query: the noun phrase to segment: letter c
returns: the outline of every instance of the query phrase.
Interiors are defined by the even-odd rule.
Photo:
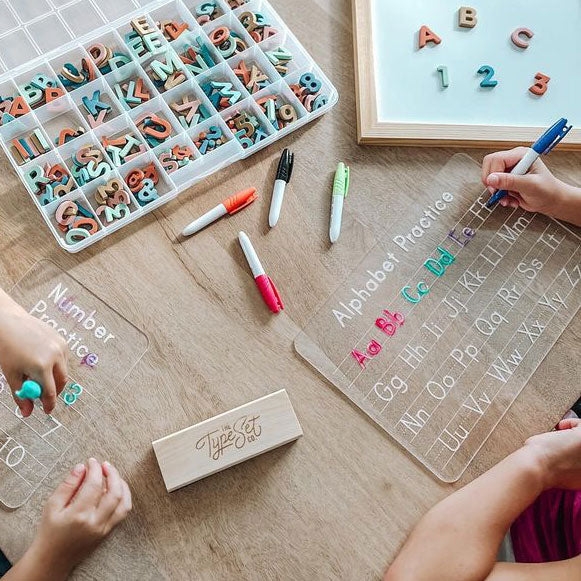
[[[534,33],[530,29],[526,28],[519,28],[512,33],[511,39],[514,44],[518,47],[522,49],[527,49],[530,43],[522,38],[523,35],[529,39],[533,39]]]
[[[87,356],[89,352],[87,347],[85,345],[81,345],[77,348],[76,352],[77,356],[82,359],[82,358]],[[81,352],[84,350],[84,353]]]
[[[409,286],[407,286],[403,288],[401,292],[404,297],[405,298],[410,302],[415,304],[420,302],[421,298],[415,298],[409,295],[408,290],[412,288]]]

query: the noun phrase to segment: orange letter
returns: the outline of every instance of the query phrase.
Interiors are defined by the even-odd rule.
[[[421,27],[419,34],[419,49],[423,49],[428,42],[432,42],[437,45],[441,43],[441,38],[432,31],[429,27],[425,25]]]
[[[535,95],[540,96],[545,94],[548,88],[548,83],[551,78],[541,73],[537,73],[535,77],[537,81],[534,85],[529,88],[529,91]]]

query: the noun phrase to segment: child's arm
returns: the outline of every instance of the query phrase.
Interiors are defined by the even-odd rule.
[[[434,579],[461,581],[479,581],[489,578],[493,581],[522,579],[523,568],[530,566],[516,564],[495,566],[498,549],[510,525],[545,489],[557,488],[581,489],[581,420],[564,420],[560,425],[561,431],[545,434],[529,439],[524,447],[514,453],[483,475],[438,504],[419,523],[385,576],[385,581],[430,581]],[[566,568],[571,578],[581,578],[581,559],[574,559],[535,570],[536,574],[528,579],[559,580],[559,568]],[[540,576],[545,570],[548,575]]]
[[[491,194],[499,190],[508,190],[510,194],[499,202],[503,207],[521,207],[528,212],[539,212],[581,227],[581,189],[567,184],[555,178],[542,161],[538,159],[534,164],[530,172],[524,176],[513,175],[508,173],[524,156],[528,148],[521,147],[509,151],[505,151],[489,155],[484,158],[482,170],[482,183],[489,188]]]
[[[47,502],[37,534],[31,546],[22,558],[4,577],[2,581],[62,581],[67,579],[73,568],[89,555],[117,524],[123,520],[131,509],[131,496],[128,486],[113,466],[106,462],[102,465],[94,459],[90,459],[87,466],[81,464],[76,466],[56,490]]]
[[[26,378],[34,380],[44,388],[41,399],[45,413],[51,413],[55,406],[57,396],[65,386],[67,369],[66,358],[66,344],[62,337],[46,324],[30,315],[4,292],[0,288],[0,366],[13,393],[19,390]],[[34,403],[30,400],[22,400],[13,396],[23,416],[27,418],[32,412]]]

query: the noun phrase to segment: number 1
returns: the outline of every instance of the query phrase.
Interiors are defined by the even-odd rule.
[[[449,78],[448,67],[443,65],[440,65],[437,69],[437,70],[440,74],[440,76],[442,88],[448,88],[450,83]]]

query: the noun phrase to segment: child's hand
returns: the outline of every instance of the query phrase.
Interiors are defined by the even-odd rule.
[[[92,457],[86,466],[81,464],[75,467],[47,501],[36,537],[26,556],[29,562],[38,562],[45,570],[54,572],[54,578],[66,577],[71,570],[92,552],[127,515],[132,507],[131,493],[127,484],[120,476],[116,468],[107,462],[101,464]]]
[[[45,413],[50,414],[55,407],[57,395],[64,389],[67,378],[66,343],[55,331],[44,323],[30,315],[0,290],[0,366],[7,380],[13,394],[21,388],[23,381],[29,378],[40,384],[43,389],[41,399]],[[13,396],[24,418],[31,414],[34,406],[33,401],[20,399]]]
[[[544,476],[545,488],[557,488],[577,490],[581,488],[581,419],[567,419],[561,421],[558,426],[558,431],[538,435],[528,439],[525,446],[534,456],[540,467]]]
[[[523,176],[513,175],[509,173],[512,169],[524,156],[529,148],[519,147],[508,151],[500,152],[488,155],[484,158],[482,170],[482,181],[492,194],[499,190],[507,190],[510,194],[498,202],[503,206],[515,208],[520,207],[526,211],[543,213],[552,216],[557,213],[562,202],[565,184],[556,179],[543,162],[539,159],[534,163],[529,173]]]

